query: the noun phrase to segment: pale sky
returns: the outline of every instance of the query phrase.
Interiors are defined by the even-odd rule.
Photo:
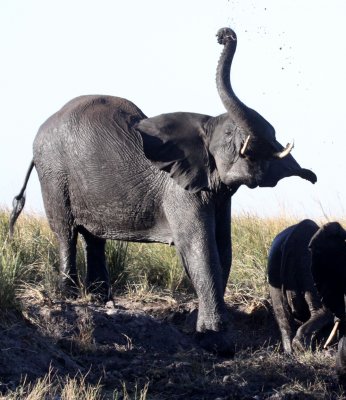
[[[13,197],[19,192],[32,156],[32,144],[39,126],[70,99],[83,94],[104,94],[124,97],[132,101],[148,116],[169,112],[186,111],[217,115],[224,112],[215,84],[216,65],[222,48],[214,36],[220,27],[229,26],[237,32],[238,46],[232,69],[232,82],[235,92],[244,103],[258,111],[275,127],[277,138],[283,145],[294,139],[293,155],[301,166],[312,169],[319,178],[315,185],[296,177],[284,179],[273,189],[240,189],[233,199],[233,213],[246,212],[261,215],[279,215],[283,213],[300,217],[321,218],[325,213],[329,219],[345,217],[346,203],[346,123],[345,119],[346,67],[346,0],[97,0],[0,0],[0,100],[2,113],[0,159],[0,206],[10,207]],[[38,178],[34,170],[28,185],[26,211],[43,213],[43,208]]]

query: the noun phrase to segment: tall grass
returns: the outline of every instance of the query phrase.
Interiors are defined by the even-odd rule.
[[[8,226],[9,214],[8,210],[2,210],[0,216],[0,310],[18,309],[18,290],[27,287],[23,284],[35,285],[48,296],[56,295],[58,276],[58,249],[57,242],[45,219],[41,217],[25,214],[20,217],[17,223],[13,240],[8,239]],[[153,244],[128,243],[116,241],[108,241],[106,247],[106,256],[111,278],[111,282],[115,291],[133,290],[150,291],[156,288],[173,293],[180,290],[191,290],[191,286],[174,248],[166,245]],[[285,218],[265,219],[246,214],[232,218],[232,237],[233,257],[232,270],[228,287],[234,300],[245,301],[250,298],[264,299],[267,295],[266,269],[268,250],[275,235],[289,225],[295,222],[292,218]],[[77,261],[81,282],[85,274],[84,258],[82,243],[78,243]]]
[[[248,214],[243,214],[232,219],[232,249],[233,253],[232,270],[228,286],[231,290],[232,295],[242,302],[250,298],[264,299],[268,295],[267,283],[267,264],[268,254],[272,241],[277,234],[288,226],[298,222],[292,217],[263,218]]]

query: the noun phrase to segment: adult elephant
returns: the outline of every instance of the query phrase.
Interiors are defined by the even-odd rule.
[[[275,138],[274,128],[259,114],[242,103],[234,94],[229,78],[230,70],[237,43],[236,34],[230,28],[221,28],[217,34],[218,42],[224,46],[217,68],[216,84],[227,113],[214,117],[194,113],[178,112],[148,118],[131,102],[122,98],[106,96],[81,96],[69,102],[41,126],[34,142],[34,157],[22,190],[16,198],[11,220],[11,229],[23,206],[25,189],[31,170],[35,166],[39,176],[46,213],[51,227],[58,239],[60,247],[60,268],[63,286],[77,283],[76,258],[76,246],[77,234],[81,234],[85,241],[87,272],[87,286],[92,287],[101,282],[98,288],[107,298],[110,294],[104,251],[106,239],[147,242],[161,242],[175,245],[188,275],[191,279],[199,300],[197,327],[202,345],[221,353],[232,353],[231,344],[225,332],[228,319],[224,298],[224,293],[231,266],[230,210],[231,197],[242,184],[252,188],[259,186],[274,186],[281,178],[296,175],[315,183],[316,177],[314,173],[299,166],[290,153],[292,146],[283,147]]]
[[[346,353],[345,324],[345,305],[344,298],[346,291],[346,232],[338,222],[327,223],[321,227],[311,220],[304,220],[299,223],[289,227],[276,236],[271,247],[268,260],[268,270],[270,293],[274,311],[281,333],[283,346],[285,352],[299,351],[311,345],[313,339],[322,328],[336,320],[342,337],[340,341],[337,359],[337,369],[340,380],[346,382]],[[293,319],[300,321],[301,325],[294,335]]]

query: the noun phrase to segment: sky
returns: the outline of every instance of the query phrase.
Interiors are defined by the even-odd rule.
[[[216,67],[222,48],[214,37],[219,27],[230,26],[238,35],[238,45],[232,68],[232,85],[237,95],[245,104],[259,112],[275,127],[277,139],[284,145],[294,139],[295,147],[292,154],[302,167],[312,169],[319,179],[315,185],[296,177],[285,178],[274,188],[239,189],[232,199],[233,214],[246,213],[262,216],[288,216],[330,220],[344,218],[346,209],[346,123],[345,119],[346,65],[346,0],[97,0],[0,0],[0,105],[2,122],[0,133],[0,207],[11,207],[12,199],[20,190],[32,156],[32,143],[40,125],[72,98],[84,94],[103,94],[123,97],[132,101],[148,116],[180,111],[217,115],[225,112],[217,92],[215,82]],[[28,185],[26,211],[44,214],[38,177],[34,170]]]

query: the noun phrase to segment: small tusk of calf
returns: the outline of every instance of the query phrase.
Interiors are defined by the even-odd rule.
[[[339,324],[340,324],[340,320],[337,320],[335,323],[333,328],[330,334],[323,347],[325,349],[326,349],[333,339],[337,331]]]

